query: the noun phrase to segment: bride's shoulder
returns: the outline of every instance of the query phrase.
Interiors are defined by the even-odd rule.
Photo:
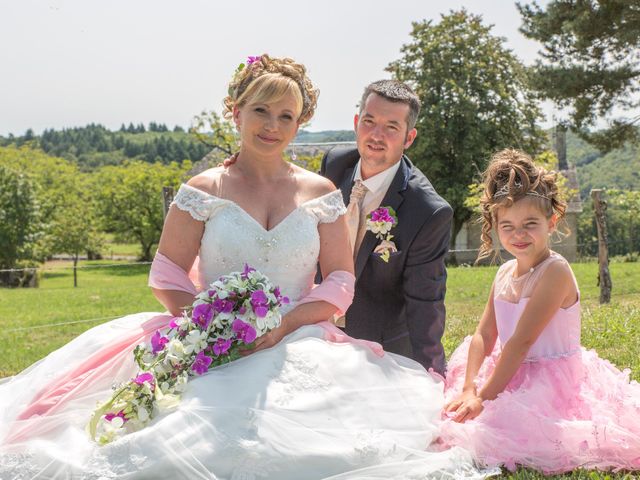
[[[222,166],[218,166],[204,171],[194,176],[186,182],[188,186],[201,191],[206,194],[214,196],[218,196],[220,189],[221,180],[226,171],[226,168]]]
[[[217,209],[226,203],[226,201],[218,197],[220,181],[220,176],[225,169],[218,167],[203,172],[193,177],[181,186],[173,200],[172,204],[181,210],[188,212],[195,220],[204,221],[208,220]]]
[[[308,212],[317,218],[319,223],[333,223],[340,215],[344,214],[346,210],[341,193],[334,185],[331,181],[319,175],[301,168],[297,168],[296,177],[297,182],[300,186],[300,190],[304,193],[305,202],[303,204]]]
[[[300,186],[302,191],[304,191],[309,200],[321,197],[330,193],[336,190],[335,185],[328,179],[320,175],[300,167],[294,166],[294,170],[297,182]]]

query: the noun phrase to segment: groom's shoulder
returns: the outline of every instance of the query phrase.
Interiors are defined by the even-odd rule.
[[[360,156],[356,147],[332,147],[323,155],[321,170],[323,174],[341,172],[351,167],[355,166]]]
[[[407,184],[407,189],[414,201],[415,202],[422,205],[432,212],[436,211],[453,212],[452,208],[448,202],[438,193],[431,182],[423,172],[416,166],[410,163],[410,173]]]

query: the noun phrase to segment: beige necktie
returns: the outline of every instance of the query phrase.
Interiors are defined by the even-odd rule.
[[[354,259],[363,236],[360,231],[364,225],[364,217],[362,207],[363,200],[368,190],[361,180],[356,180],[351,192],[349,203],[347,210],[347,220],[352,248]]]

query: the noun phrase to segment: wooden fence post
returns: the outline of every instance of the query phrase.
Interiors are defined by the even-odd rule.
[[[170,205],[173,200],[174,196],[174,191],[173,187],[166,187],[162,187],[163,214],[163,220],[166,219]]]
[[[606,224],[606,210],[607,206],[606,201],[601,199],[602,189],[591,189],[591,195],[594,206],[594,211],[597,228],[598,238],[598,255],[599,263],[598,284],[600,287],[600,296],[599,300],[600,304],[609,303],[611,298],[612,282],[609,269],[607,229]]]

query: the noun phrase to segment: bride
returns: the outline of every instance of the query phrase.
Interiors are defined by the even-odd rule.
[[[353,268],[341,193],[327,180],[285,161],[283,152],[301,124],[312,118],[317,95],[301,64],[262,55],[236,71],[225,100],[226,115],[234,120],[243,142],[235,164],[203,172],[181,187],[167,217],[149,281],[155,295],[171,314],[178,315],[181,307],[192,303],[197,289],[187,276],[198,256],[198,284],[204,287],[221,275],[242,269],[245,263],[260,270],[292,300],[283,311],[282,325],[256,341],[256,347],[240,359],[190,381],[178,409],[157,416],[146,428],[99,447],[84,431],[96,404],[110,397],[112,384],[128,380],[137,373],[131,349],[168,324],[172,316],[149,313],[130,315],[93,328],[0,386],[0,478],[128,478],[277,479],[470,477],[479,475],[465,450],[429,451],[429,445],[436,439],[443,400],[443,381],[410,359],[383,352],[378,345],[352,339],[323,320],[348,307],[353,295]],[[313,279],[319,262],[325,281],[313,290]]]

